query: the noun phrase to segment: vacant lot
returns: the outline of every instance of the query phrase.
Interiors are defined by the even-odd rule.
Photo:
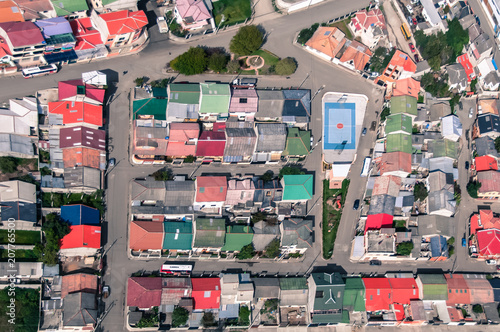
[[[248,18],[250,18],[252,12],[250,0],[220,0],[213,3],[213,13],[215,20],[216,26],[220,26],[219,25],[224,14],[224,21],[221,26],[231,25],[244,22]]]
[[[323,238],[323,257],[326,259],[330,259],[333,253],[334,245],[338,228],[340,222],[349,184],[350,180],[344,180],[341,189],[329,189],[329,180],[323,180],[323,220],[322,224]],[[339,195],[341,195],[341,199],[340,201],[342,208],[338,210],[334,209],[331,205],[326,202],[331,198],[334,198]]]
[[[40,232],[36,231],[29,231],[17,230],[15,233],[15,240],[16,241],[11,244],[24,245],[34,245],[38,243],[40,243]],[[0,230],[0,244],[7,244],[9,243],[8,232],[7,230]]]

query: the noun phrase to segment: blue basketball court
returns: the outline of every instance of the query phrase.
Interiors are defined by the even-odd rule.
[[[324,150],[351,150],[356,149],[356,122],[355,103],[333,103],[327,102],[324,106],[325,113],[324,118]]]

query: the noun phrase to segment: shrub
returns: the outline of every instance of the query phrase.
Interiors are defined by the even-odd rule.
[[[390,114],[390,109],[391,108],[385,107],[381,113],[380,115],[381,117],[381,122],[384,122],[386,119]]]
[[[254,25],[242,26],[237,33],[232,39],[229,47],[231,52],[240,55],[249,55],[259,49],[262,44],[263,40],[263,34],[261,30],[256,26]]]
[[[297,65],[294,59],[289,57],[288,57],[279,61],[275,66],[275,73],[279,75],[285,76],[293,74],[296,71]]]
[[[169,180],[172,176],[172,172],[171,170],[166,168],[162,168],[162,169],[156,171],[152,174],[149,176],[153,176],[156,182],[157,181],[165,181]]]
[[[272,181],[274,179],[274,175],[273,171],[269,170],[261,176],[260,177],[261,181],[262,179],[264,183]]]
[[[319,26],[319,24],[318,23],[314,23],[310,28],[301,30],[298,36],[297,41],[300,44],[304,44],[312,37]]]
[[[215,318],[212,312],[204,312],[203,316],[201,320],[201,323],[203,327],[211,327],[216,325]]]
[[[239,320],[239,325],[246,326],[250,325],[250,310],[247,306],[241,305],[239,311],[239,315],[238,322]]]
[[[253,244],[249,244],[245,246],[244,246],[238,254],[236,255],[238,259],[242,260],[245,259],[250,259],[254,257],[255,256],[255,252]]]
[[[428,192],[426,187],[424,183],[418,182],[420,183],[416,183],[414,187],[414,196],[416,200],[424,201],[427,197],[428,196]]]
[[[219,53],[215,53],[211,55],[209,59],[208,68],[213,71],[219,73],[224,70],[227,64],[228,60],[227,56],[224,54]]]
[[[145,82],[145,78],[143,77],[139,77],[134,80],[134,81],[137,87],[138,86],[142,86]]]
[[[2,173],[13,173],[17,171],[18,161],[18,159],[13,157],[0,157],[0,171],[2,171]]]
[[[280,241],[277,239],[273,239],[268,245],[265,249],[265,254],[264,256],[268,258],[274,258],[279,257],[280,253],[281,253],[280,248]]]
[[[189,318],[189,311],[186,309],[182,307],[176,306],[172,314],[172,323],[173,327],[185,326]]]
[[[483,309],[482,305],[478,304],[473,305],[473,309],[472,307],[473,312],[478,314],[483,313]]]
[[[401,255],[406,256],[410,255],[414,247],[414,245],[412,241],[408,241],[410,242],[403,242],[398,244],[396,250],[398,255]]]
[[[191,47],[188,51],[180,55],[171,61],[170,66],[175,70],[182,74],[189,75],[194,75],[203,73],[207,69],[208,63],[208,58],[206,53],[204,49],[200,47]]]
[[[467,190],[467,191],[472,198],[478,198],[478,191],[481,186],[481,183],[476,181],[472,181],[468,183],[466,188]]]
[[[229,61],[226,68],[227,68],[228,73],[234,73],[239,72],[240,68],[240,64],[238,60],[233,60]]]

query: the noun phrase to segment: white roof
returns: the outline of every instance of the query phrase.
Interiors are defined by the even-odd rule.
[[[443,137],[457,141],[460,137],[462,134],[463,128],[462,130],[462,125],[459,119],[456,115],[450,115],[442,118],[441,121],[442,124],[441,127]]]
[[[441,22],[441,18],[437,10],[434,5],[434,2],[431,0],[421,0],[421,2],[427,14],[429,19],[429,23],[430,23],[434,26],[439,24]]]
[[[90,71],[92,72],[88,72],[82,73],[82,78],[83,82],[87,84],[100,86],[103,85],[107,85],[107,79],[106,74],[103,73],[99,71]]]
[[[331,176],[332,178],[336,178],[341,177],[339,178],[346,177],[347,177],[351,166],[351,164],[332,164],[331,172]]]
[[[365,254],[364,243],[364,236],[356,236],[354,241],[354,245],[352,254],[352,258],[355,259],[359,259]]]
[[[492,58],[490,57],[489,57],[480,62],[477,66],[478,70],[479,70],[480,74],[483,78],[489,74],[491,72],[496,70],[492,62]]]

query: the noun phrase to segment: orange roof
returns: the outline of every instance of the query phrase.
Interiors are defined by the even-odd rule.
[[[56,102],[49,102],[49,113],[56,114],[63,114],[63,124],[85,123],[98,126],[103,126],[103,120],[102,105],[96,105],[84,102],[64,101],[60,101]]]
[[[497,108],[498,99],[487,99],[483,100],[479,100],[478,105],[481,108],[482,114],[487,113],[495,114],[498,115],[499,113],[498,106]]]
[[[167,148],[166,151],[166,155],[172,157],[177,157],[190,156],[188,155],[195,156],[196,154],[196,145],[192,144],[188,145],[183,142],[168,142]]]
[[[73,147],[69,148],[63,148],[63,155],[64,167],[66,168],[78,166],[86,166],[99,169],[101,165],[101,153],[103,153],[102,159],[105,159],[105,153],[95,149],[84,147]]]
[[[130,229],[129,244],[131,250],[158,250],[162,249],[163,243],[163,222],[143,221],[132,221],[130,225]]]
[[[0,2],[0,22],[23,22],[24,18],[20,9],[13,1],[7,0],[5,0]]]
[[[73,293],[82,291],[83,292],[96,294],[97,290],[98,277],[93,274],[77,273],[79,274],[74,274],[62,276],[61,293],[61,298],[63,298],[67,295]]]
[[[200,131],[198,123],[171,123],[170,126],[169,137],[169,141],[177,141],[186,142],[192,139],[198,139],[199,135],[199,131]]]
[[[479,157],[475,157],[475,167],[476,171],[497,170],[498,170],[497,160],[494,158],[490,156],[483,156]]]
[[[409,173],[411,172],[411,154],[403,152],[391,152],[382,154],[380,166],[380,176],[388,172],[401,171]]]
[[[128,10],[122,10],[120,11],[105,13],[99,15],[105,22],[107,26],[110,35],[118,35],[133,32],[139,31],[148,24],[148,20],[145,13],[141,10],[133,12]]]
[[[346,42],[345,35],[342,31],[335,27],[319,27],[311,38],[307,41],[306,46],[316,50],[329,56],[333,58],[337,55]]]
[[[224,176],[199,176],[196,180],[196,185],[197,189],[196,196],[196,202],[212,202],[225,201],[227,192],[227,178]]]
[[[76,226],[70,226],[70,233],[63,237],[60,241],[60,248],[63,249],[88,248],[99,249],[101,246],[101,226],[79,225]]]
[[[416,65],[411,59],[408,55],[398,50],[396,50],[393,56],[384,71],[378,79],[387,82],[394,82],[399,79],[403,72],[408,72],[408,74],[412,74],[416,72]]]
[[[357,70],[364,70],[365,65],[367,64],[371,57],[372,53],[367,46],[357,41],[352,41],[344,52],[340,59],[341,62],[351,62]]]
[[[417,81],[412,78],[404,78],[406,79],[397,80],[394,85],[392,92],[392,96],[411,96],[417,98],[418,98],[418,94],[420,90],[421,85],[419,81]]]

